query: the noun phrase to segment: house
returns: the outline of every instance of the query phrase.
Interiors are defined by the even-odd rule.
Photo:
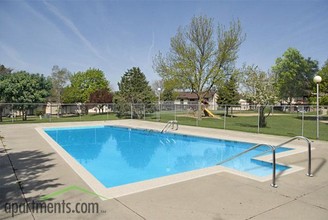
[[[242,99],[241,98],[238,102],[240,106],[240,107],[237,108],[237,110],[250,110],[250,105],[246,100]]]
[[[179,92],[177,97],[175,101],[174,99],[174,104],[181,105],[186,105],[197,104],[198,102],[198,98],[196,94],[195,93],[187,92]],[[214,92],[209,92],[205,94],[203,102],[204,101],[206,101],[208,103],[208,107],[206,107],[210,110],[216,110],[217,108],[217,94]]]

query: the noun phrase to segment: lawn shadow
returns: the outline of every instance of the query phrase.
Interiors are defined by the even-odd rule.
[[[247,123],[234,123],[237,125],[243,127],[247,127],[258,128],[258,125],[251,124]]]
[[[309,121],[316,121],[317,119],[316,115],[310,115],[308,116],[304,116],[304,120]],[[328,116],[319,116],[320,121],[323,120],[328,120]],[[300,120],[302,120],[302,116],[297,116],[296,118]]]

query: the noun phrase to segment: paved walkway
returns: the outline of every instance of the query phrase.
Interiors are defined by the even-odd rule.
[[[0,125],[0,136],[4,137],[0,143],[0,219],[12,219],[11,211],[16,213],[14,219],[136,219],[291,219],[328,219],[328,167],[326,163],[328,156],[328,142],[318,141],[313,141],[312,164],[314,177],[305,176],[306,169],[284,176],[279,176],[277,180],[278,188],[270,188],[270,181],[261,182],[227,173],[221,173],[195,179],[104,201],[94,195],[75,190],[71,190],[59,195],[46,203],[62,203],[74,205],[81,203],[97,203],[99,207],[99,214],[73,213],[60,214],[48,213],[30,213],[21,206],[21,210],[14,209],[16,204],[27,202],[31,203],[43,196],[71,186],[76,186],[92,191],[86,184],[37,132],[34,128],[39,126],[50,127],[68,125],[73,125],[72,123],[55,123],[51,124]],[[287,137],[281,137],[184,126],[180,126],[178,132],[223,138],[256,142],[265,142],[269,144],[278,144],[287,139]],[[129,120],[122,121],[73,123],[75,125],[109,124],[132,125],[136,127],[145,127],[159,130],[165,125],[157,123]],[[300,166],[306,168],[307,164],[307,153],[300,154],[278,159],[278,162]],[[305,147],[305,143],[299,142]]]

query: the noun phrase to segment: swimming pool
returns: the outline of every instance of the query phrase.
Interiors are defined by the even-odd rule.
[[[254,143],[239,142],[167,133],[162,133],[150,130],[144,130],[110,126],[88,126],[86,127],[62,128],[47,128],[43,130],[66,151],[72,157],[98,180],[102,184],[107,188],[119,186],[157,178],[215,166],[218,162],[228,158],[241,152],[254,145]],[[253,158],[267,150],[264,146],[259,148],[222,165],[252,175],[261,177],[272,175],[272,167],[270,163],[264,162]],[[289,169],[288,166],[277,165],[277,172]],[[280,147],[279,151],[285,151],[289,149]]]

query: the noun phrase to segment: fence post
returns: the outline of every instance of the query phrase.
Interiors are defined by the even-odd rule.
[[[14,105],[12,103],[12,112],[11,110],[12,114],[11,116],[12,120],[12,123],[14,123],[14,116],[15,118],[14,113]]]
[[[260,133],[260,110],[261,104],[258,108],[258,133]]]
[[[130,109],[131,107],[130,112],[130,118],[133,119],[133,107],[131,102],[130,104]]]
[[[177,120],[176,109],[176,104],[174,104],[174,120],[176,121]]]
[[[197,113],[196,122],[196,126],[199,126],[199,118],[201,117],[199,102],[197,102]]]
[[[304,136],[304,106],[303,104],[302,111],[302,136]]]
[[[82,105],[83,104],[79,105],[79,119],[82,120],[81,118],[82,116]]]
[[[108,113],[109,109],[108,105],[109,106],[108,102],[106,106],[107,108],[106,109],[106,113],[107,121],[109,118]]]
[[[146,120],[145,115],[146,117],[146,112],[145,114],[146,108],[144,103],[143,106],[143,111],[144,115],[143,119]]]
[[[226,110],[227,106],[225,104],[224,111],[224,131],[226,128],[226,114],[227,108]]]
[[[49,119],[50,123],[52,120],[51,116],[52,118],[52,103],[50,101],[50,112]]]
[[[158,120],[160,123],[161,119],[161,103],[159,101],[159,120]]]

